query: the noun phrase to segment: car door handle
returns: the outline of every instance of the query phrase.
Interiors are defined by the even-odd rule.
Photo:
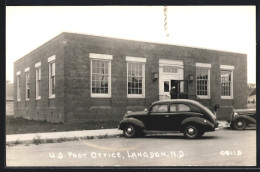
[[[169,117],[169,115],[165,115],[165,117]]]

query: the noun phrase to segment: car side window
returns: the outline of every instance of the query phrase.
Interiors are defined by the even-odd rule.
[[[153,105],[151,112],[154,113],[167,112],[167,110],[168,106],[166,105],[155,105],[154,107]]]
[[[171,104],[170,107],[170,112],[176,112],[177,110],[177,105],[175,104]]]
[[[190,107],[184,104],[179,104],[178,107],[178,111],[182,112],[186,112],[191,110]]]

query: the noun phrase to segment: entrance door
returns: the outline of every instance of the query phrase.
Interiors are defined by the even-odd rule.
[[[163,100],[170,99],[170,91],[172,86],[175,86],[177,90],[178,88],[178,83],[177,81],[185,79],[184,78],[184,72],[183,61],[179,60],[161,59],[159,59],[159,100]]]
[[[160,100],[166,100],[171,98],[170,91],[171,90],[174,85],[175,87],[176,93],[176,97],[174,98],[179,99],[187,99],[188,97],[188,88],[187,81],[185,80],[172,80],[166,79],[164,80],[163,81],[164,84],[163,89],[163,94],[160,95]]]
[[[163,94],[160,95],[160,100],[165,100],[170,99],[170,93],[171,83],[169,79],[165,79],[167,80],[163,80],[163,85],[164,83],[163,90]]]

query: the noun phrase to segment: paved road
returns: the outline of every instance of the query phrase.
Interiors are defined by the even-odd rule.
[[[256,166],[256,130],[235,131],[227,129],[214,132],[206,133],[200,140],[187,140],[180,134],[149,136],[142,138],[129,139],[123,138],[97,139],[93,140],[71,141],[60,143],[52,143],[37,145],[19,145],[12,147],[6,147],[6,165],[9,166],[250,166]]]

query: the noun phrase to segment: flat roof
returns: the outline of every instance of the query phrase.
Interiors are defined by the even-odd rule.
[[[62,32],[53,38],[44,43],[38,47],[27,54],[20,58],[15,61],[16,62],[25,57],[34,52],[48,43],[64,35],[79,35],[87,37],[89,36],[94,37],[104,38],[108,39],[112,39],[124,41],[130,41],[142,43],[151,44],[156,44],[161,45],[172,46],[186,48],[195,49],[211,51],[223,52],[228,53],[244,55],[248,55],[247,54],[238,52],[234,52],[223,50],[212,49],[197,47],[181,45],[171,44],[164,43],[160,42],[146,41],[141,40],[127,39],[120,38],[114,37],[110,37],[102,35],[94,35],[82,33],[64,32]]]

